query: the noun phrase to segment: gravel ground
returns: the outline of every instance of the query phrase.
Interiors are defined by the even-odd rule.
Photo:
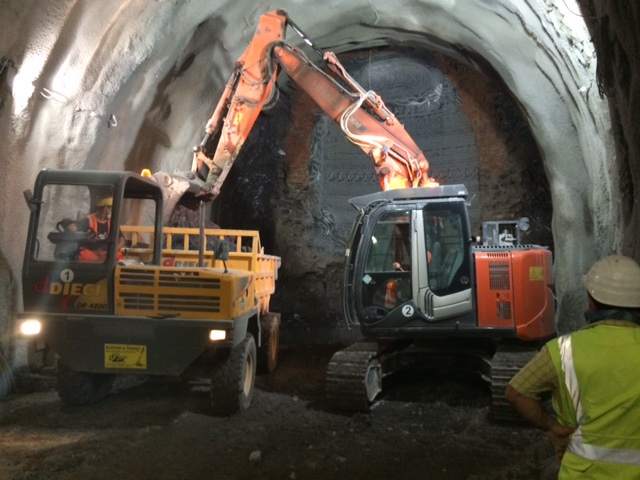
[[[33,479],[61,480],[228,479],[354,479],[529,480],[554,478],[558,468],[551,446],[542,433],[524,426],[493,424],[489,419],[489,387],[470,378],[452,378],[434,372],[418,371],[404,373],[385,385],[385,397],[370,413],[346,415],[329,411],[324,403],[323,385],[326,366],[336,347],[310,347],[281,351],[279,368],[270,376],[258,377],[255,398],[249,410],[230,417],[215,417],[208,412],[208,393],[205,386],[156,381],[134,382],[91,407],[71,408],[63,405],[53,387],[52,378],[42,377],[23,383],[0,404],[0,478],[4,480]]]

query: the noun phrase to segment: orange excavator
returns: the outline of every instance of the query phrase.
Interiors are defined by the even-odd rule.
[[[431,186],[436,182],[428,177],[428,161],[402,125],[375,92],[366,90],[349,75],[333,53],[320,51],[282,9],[262,15],[252,41],[239,59],[219,101],[205,128],[206,134],[200,145],[195,148],[192,170],[206,185],[206,190],[198,193],[199,198],[217,196],[224,181],[261,111],[277,99],[277,78],[283,70],[342,130],[348,140],[361,148],[371,159],[383,190]],[[326,61],[327,73],[312,63],[302,51],[284,40],[287,25],[293,28]],[[214,151],[208,151],[207,144],[214,144]]]
[[[222,96],[206,126],[204,140],[195,148],[189,185],[190,192],[201,198],[215,198],[262,109],[276,100],[278,74],[284,71],[342,129],[347,139],[368,154],[383,191],[349,200],[358,211],[346,253],[343,305],[346,322],[361,329],[364,340],[336,353],[328,365],[326,391],[331,404],[338,409],[367,410],[381,397],[383,377],[419,362],[435,366],[443,356],[457,359],[456,366],[474,366],[491,384],[493,396],[492,411],[495,418],[510,418],[513,414],[502,396],[507,380],[533,355],[542,342],[556,335],[551,253],[546,247],[519,244],[519,235],[525,228],[524,222],[485,222],[482,243],[471,235],[466,199],[468,190],[462,185],[440,185],[428,175],[429,162],[399,121],[375,92],[366,90],[349,75],[333,53],[321,51],[282,9],[262,15],[252,41],[239,59]],[[283,40],[288,25],[325,61],[325,70],[314,65],[301,50]],[[175,202],[188,187],[176,187]]]

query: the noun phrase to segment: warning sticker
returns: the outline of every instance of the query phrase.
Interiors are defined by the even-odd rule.
[[[529,270],[529,280],[532,281],[543,281],[544,279],[544,268],[542,267],[530,267]]]
[[[142,345],[114,344],[105,344],[105,368],[132,369],[147,369],[147,350],[146,346]]]

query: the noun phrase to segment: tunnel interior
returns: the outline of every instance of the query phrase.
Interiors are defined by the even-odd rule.
[[[213,221],[225,228],[259,229],[266,250],[284,258],[273,306],[286,318],[303,319],[283,331],[284,341],[296,341],[285,336],[301,322],[306,328],[324,324],[330,332],[316,341],[334,341],[333,332],[340,329],[341,303],[327,304],[327,296],[341,296],[338,287],[342,281],[343,255],[355,213],[348,200],[353,197],[379,191],[380,187],[369,157],[348,141],[337,125],[289,78],[280,77],[278,101],[262,114],[236,161],[213,210]],[[541,155],[526,120],[508,90],[492,79],[495,75],[436,51],[387,45],[373,49],[348,51],[339,56],[347,71],[366,89],[378,92],[429,159],[431,176],[442,184],[463,184],[468,188],[471,231],[479,236],[484,221],[509,221],[527,217],[531,228],[523,234],[522,243],[553,247],[551,198]]]
[[[586,300],[578,279],[593,260],[614,251],[635,252],[637,215],[635,203],[637,136],[633,132],[635,66],[628,65],[635,36],[622,27],[635,14],[622,7],[596,1],[582,1],[583,15],[576,3],[521,0],[514,2],[408,2],[398,5],[382,1],[329,2],[320,9],[285,0],[280,3],[322,49],[333,50],[362,85],[379,93],[414,137],[430,162],[432,175],[444,183],[466,183],[469,189],[474,234],[482,221],[530,218],[532,228],[523,241],[552,247],[557,291],[559,327],[565,331],[578,327]],[[0,148],[5,169],[0,196],[4,205],[12,205],[32,183],[39,169],[48,167],[111,170],[184,170],[191,162],[191,147],[201,140],[205,124],[241,51],[245,48],[267,6],[249,11],[235,2],[147,2],[94,6],[83,2],[61,1],[30,9],[36,3],[10,0],[0,22],[0,126],[7,134]],[[279,102],[262,113],[212,211],[212,220],[225,227],[259,229],[267,252],[282,256],[283,264],[273,308],[282,311],[289,342],[341,340],[340,286],[344,243],[353,214],[345,199],[377,188],[367,156],[346,141],[332,122],[292,83],[281,76]],[[0,324],[2,332],[10,332],[15,312],[21,309],[20,275],[28,212],[26,208],[0,210],[0,258],[6,259],[6,293],[0,300],[8,309]],[[3,334],[4,352],[11,350],[11,337]],[[593,41],[600,43],[598,73]],[[287,39],[300,46],[301,40],[287,34]]]

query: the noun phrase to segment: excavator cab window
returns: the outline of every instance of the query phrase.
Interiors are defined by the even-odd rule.
[[[470,269],[469,264],[469,249],[464,240],[469,238],[464,203],[431,203],[426,206],[423,212],[424,218],[426,249],[428,253],[428,266],[429,288],[437,295],[441,296],[446,295],[469,288]]]
[[[382,214],[376,224],[368,246],[363,275],[363,307],[380,306],[390,309],[410,299],[412,290],[411,279],[411,224],[409,211],[389,211]]]

